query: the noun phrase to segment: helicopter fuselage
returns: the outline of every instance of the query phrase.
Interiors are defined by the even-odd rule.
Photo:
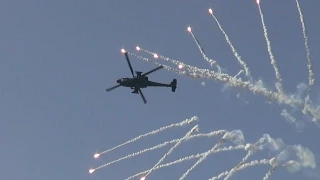
[[[122,86],[126,87],[130,87],[135,88],[135,87],[140,88],[146,88],[148,85],[148,79],[147,77],[143,77],[141,78],[122,78],[117,80],[117,84],[118,83]]]
[[[124,53],[132,75],[132,78],[127,78],[129,77],[119,79],[116,81],[118,84],[114,86],[107,89],[105,90],[108,92],[122,86],[131,88],[134,91],[131,93],[140,94],[145,104],[147,102],[142,92],[141,88],[146,88],[151,86],[156,87],[171,87],[171,91],[174,93],[177,87],[177,81],[178,80],[174,79],[168,84],[150,81],[148,79],[147,75],[152,73],[158,70],[163,68],[163,66],[162,65],[156,68],[142,74],[143,73],[139,71],[135,71],[136,72],[136,76],[134,75],[134,71],[131,65],[128,55],[128,54],[123,48],[120,52]]]
[[[122,86],[127,87],[131,87],[132,89],[137,88],[147,88],[149,86],[154,86],[171,87],[171,85],[169,84],[162,83],[150,81],[149,82],[148,77],[144,76],[145,77],[133,78],[122,78],[117,80],[117,84],[118,83]]]

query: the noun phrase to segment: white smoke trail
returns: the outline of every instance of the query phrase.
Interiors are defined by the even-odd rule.
[[[229,178],[235,173],[245,168],[252,166],[263,164],[269,164],[273,167],[266,173],[265,178],[268,178],[275,169],[277,167],[281,166],[286,167],[291,172],[297,172],[300,168],[305,167],[315,168],[315,158],[313,154],[310,150],[299,145],[293,146],[289,146],[285,145],[281,139],[275,139],[271,138],[268,134],[264,134],[256,143],[243,145],[244,140],[242,134],[241,136],[241,131],[236,130],[227,133],[223,136],[222,141],[219,141],[214,147],[220,146],[218,144],[227,141],[225,140],[230,140],[234,143],[240,145],[221,148],[215,150],[211,149],[208,151],[194,155],[192,155],[164,164],[159,165],[154,167],[153,171],[162,168],[167,167],[187,161],[194,159],[200,159],[204,157],[215,153],[242,149],[248,151],[247,155],[243,158],[241,163],[240,163],[229,171],[224,172],[210,179],[218,179],[224,176],[228,176],[225,179]],[[281,152],[274,158],[261,160],[259,161],[255,160],[248,163],[244,163],[253,153],[259,150],[263,150],[268,148],[272,152]],[[150,170],[148,170],[136,174],[125,179],[129,180],[147,173]],[[297,157],[297,160],[290,160],[290,156]]]
[[[101,166],[105,167],[108,166],[112,164],[120,162],[120,161],[140,155],[149,151],[152,151],[166,146],[170,144],[176,143],[180,141],[180,139],[175,139],[173,140],[164,142],[155,146],[141,150],[141,151],[133,153],[110,162]],[[201,133],[189,136],[184,140],[190,140],[194,138],[207,137],[213,137],[217,135],[222,134],[228,132],[225,130],[218,130],[220,131],[215,131],[208,133]]]
[[[188,174],[199,164],[204,160],[213,152],[224,142],[222,141],[220,141],[220,142],[216,144],[213,148],[206,153],[200,158],[199,159],[196,163],[183,174],[179,179],[180,180],[182,180],[187,177]]]
[[[214,72],[207,69],[201,69],[197,67],[183,63],[183,62],[169,58],[157,53],[153,52],[149,50],[144,49],[139,46],[136,47],[137,51],[142,51],[151,55],[153,55],[154,58],[159,58],[168,62],[170,62],[178,66],[181,65],[183,66],[183,69],[185,69],[189,71],[189,73],[185,71],[181,72],[182,71],[173,71],[181,75],[186,75],[190,77],[192,77],[196,79],[196,77],[200,78],[201,75],[202,77],[201,73],[208,71],[215,73]],[[127,53],[147,62],[153,62],[158,65],[163,65],[159,63],[151,60],[145,57],[142,57],[130,52]],[[223,77],[224,76],[229,76],[228,74],[220,73],[216,73]],[[170,71],[170,69],[167,68],[165,69]],[[210,61],[206,59],[204,59],[207,61]],[[207,58],[206,54],[205,57]],[[202,50],[202,47],[201,48]],[[203,51],[202,52],[203,54]]]
[[[313,85],[315,80],[313,71],[311,58],[310,55],[310,50],[308,44],[308,37],[306,31],[306,29],[302,12],[300,6],[299,2],[300,1],[296,0],[296,3],[299,14],[302,27],[304,39],[305,41],[305,47],[307,55],[307,64],[309,76],[309,84],[307,94],[305,98],[305,103],[306,105],[308,100],[309,102],[310,97],[311,89]]]
[[[229,179],[236,171],[240,170],[240,169],[242,166],[249,158],[251,156],[259,149],[256,148],[252,149],[250,148],[254,146],[254,145],[249,144],[250,147],[248,147],[248,152],[246,156],[242,159],[240,163],[238,163],[238,165],[231,169],[228,174],[226,174],[225,180]]]
[[[285,94],[270,91],[265,88],[249,82],[247,81],[242,81],[239,77],[239,79],[233,77],[227,74],[217,73],[213,71],[211,71],[207,69],[202,69],[189,65],[183,63],[176,60],[173,60],[169,58],[166,58],[167,61],[170,61],[175,64],[184,64],[185,68],[186,66],[190,72],[190,73],[185,72],[181,73],[181,72],[178,74],[183,75],[191,76],[193,75],[202,78],[214,79],[214,80],[222,82],[227,84],[232,87],[241,87],[249,90],[256,94],[256,93],[264,96],[269,99],[273,100],[277,100],[278,102],[279,103],[288,105],[292,107],[301,106],[301,107],[305,106],[304,112],[302,112],[306,114],[308,113],[312,115],[313,117],[312,121],[316,123],[320,118],[320,107],[314,107],[313,105],[309,104],[305,104],[303,100],[299,97],[298,97],[291,95],[289,96]],[[160,57],[163,55],[157,55]],[[148,61],[146,57],[145,61]]]
[[[243,70],[241,70],[234,76],[232,77],[237,78],[242,72],[243,74]]]
[[[246,168],[259,165],[263,165],[270,164],[272,160],[273,159],[264,159],[260,160],[254,160],[250,162],[242,164],[243,165],[239,166],[237,170],[235,171],[234,172],[242,170]],[[230,175],[232,170],[228,171],[226,171],[216,176],[209,179],[210,180],[216,180],[222,178],[224,176]],[[230,177],[225,177],[224,180],[228,180],[226,179]]]
[[[138,58],[139,59],[143,60],[147,62],[152,62],[159,66],[163,66],[164,68],[165,69],[169,71],[172,71],[178,74],[183,75],[183,72],[182,72],[175,68],[173,68],[169,66],[159,63],[155,61],[153,61],[147,58],[137,55],[133,53],[128,52],[128,54]]]
[[[188,68],[190,72],[179,72],[180,75],[192,76],[195,77],[212,79],[220,82],[228,84],[231,87],[240,87],[251,91],[255,94],[259,94],[263,96],[272,101],[276,99],[278,103],[288,105],[294,108],[299,107],[304,107],[303,111],[301,111],[305,114],[309,114],[313,116],[312,121],[317,124],[318,124],[318,120],[320,119],[320,106],[315,107],[311,104],[305,104],[303,100],[299,97],[297,97],[293,95],[289,95],[282,93],[273,92],[263,87],[258,84],[254,84],[247,81],[244,81],[239,78],[236,78],[227,74],[223,74],[214,72],[207,69],[202,69],[189,65],[184,64],[184,66],[188,67]],[[176,61],[175,64],[178,64],[183,62]],[[168,61],[173,61],[169,58],[167,58]],[[148,61],[149,62],[146,57],[144,61]],[[161,55],[158,56],[161,57]]]
[[[309,75],[309,83],[310,89],[311,87],[314,83],[315,79],[314,80],[314,75],[312,67],[312,63],[310,55],[310,50],[308,44],[308,37],[306,31],[306,29],[303,16],[300,6],[299,2],[300,1],[296,0],[296,2],[298,10],[300,17],[300,19],[303,31],[303,34],[305,42],[305,46],[307,54],[308,69]]]
[[[180,180],[182,180],[187,177],[188,174],[198,165],[204,160],[213,152],[227,140],[231,140],[232,141],[236,144],[243,144],[244,142],[244,138],[242,132],[238,130],[230,132],[228,132],[224,135],[220,141],[211,149],[205,153],[203,155],[197,162],[182,175],[179,179]]]
[[[260,5],[259,1],[258,3],[258,7],[261,19],[262,25],[264,31],[264,35],[267,45],[268,52],[271,60],[271,63],[274,69],[276,77],[278,81],[276,84],[277,89],[280,94],[283,94],[282,81],[280,74],[280,73],[277,66],[276,61],[274,58],[271,48],[270,40],[269,40],[266,26],[264,20],[264,18]]]
[[[304,123],[301,121],[299,121],[294,117],[290,114],[288,113],[286,109],[284,109],[283,111],[282,109],[281,116],[282,116],[291,124],[292,124],[296,127],[299,132],[301,132],[302,131],[304,127]]]
[[[183,69],[188,69],[190,71],[195,71],[197,68],[194,66],[189,65],[185,64],[182,62],[172,59],[156,53],[142,48],[138,46],[135,48],[139,50],[137,51],[142,51],[154,56],[154,58],[159,58],[172,63],[178,66],[181,65],[185,68]],[[150,60],[150,59],[143,57],[137,55],[133,53],[129,53],[129,54],[139,58],[147,62],[153,62],[158,65],[162,65],[164,64],[159,64],[158,62]],[[180,74],[184,74],[185,73],[181,73],[181,71],[177,70],[176,73]],[[167,69],[165,70],[169,70],[171,69]]]
[[[175,68],[173,68],[169,66],[159,63],[155,61],[153,61],[145,57],[140,56],[136,54],[130,52],[126,52],[130,55],[137,57],[139,59],[143,60],[147,62],[152,62],[159,66],[161,65],[163,66],[165,70],[172,71],[180,75],[185,75],[190,77],[194,79],[198,79],[201,77],[198,74],[194,73],[187,73],[189,72],[179,70]],[[168,61],[169,61],[177,65],[178,66],[182,65],[185,68],[192,72],[196,71],[197,68],[193,66],[184,64],[184,63],[174,60],[171,59],[160,55],[156,55],[158,59],[159,58]],[[145,50],[141,48],[138,49],[146,52],[151,53],[153,53],[152,52]]]
[[[196,116],[191,117],[193,118],[187,119],[179,123],[173,124],[166,126],[160,128],[139,136],[132,139],[126,142],[115,147],[104,151],[94,155],[95,159],[96,158],[100,156],[100,155],[111,151],[128,144],[138,140],[142,138],[150,135],[154,135],[165,130],[167,130],[171,128],[177,127],[192,123],[192,122],[197,121],[198,121],[198,117]]]
[[[221,73],[221,68],[217,63],[216,61],[209,58],[208,57],[205,53],[203,48],[200,44],[200,43],[193,32],[192,33],[191,27],[189,27],[187,28],[190,34],[192,35],[193,39],[195,42],[200,51],[200,52],[205,60],[212,66],[214,65],[216,66],[219,73]]]
[[[148,175],[158,169],[177,164],[197,158],[197,162],[182,175],[180,179],[184,179],[193,169],[210,155],[218,152],[222,152],[234,150],[244,150],[248,152],[237,165],[228,171],[222,173],[213,179],[217,179],[223,177],[227,180],[237,172],[245,168],[265,164],[271,164],[271,169],[264,175],[264,180],[267,180],[278,167],[283,167],[292,173],[304,168],[316,168],[315,158],[312,152],[307,148],[305,148],[300,145],[288,146],[280,139],[273,139],[267,133],[254,144],[248,144],[244,145],[245,141],[242,132],[238,130],[229,132],[222,130],[219,132],[224,134],[223,138],[208,151],[198,154],[189,156],[164,164],[160,164],[179,144],[183,140],[188,140],[197,137],[209,137],[213,136],[214,132],[205,134],[199,134],[193,135],[183,138],[171,140],[126,156],[108,163],[98,168],[101,168],[118,162],[127,159],[137,156],[143,153],[152,151],[170,144],[175,144],[158,162],[153,168],[129,177],[127,180],[131,179],[135,177],[147,174]],[[237,77],[244,71],[242,70],[235,76],[221,73],[220,68],[216,61],[208,58],[198,40],[191,30],[189,31],[197,45],[203,57],[211,66],[216,65],[218,69],[218,73],[207,69],[202,69],[194,66],[188,65],[180,61],[175,60],[138,47],[137,49],[152,55],[157,58],[170,62],[176,65],[185,67],[177,69],[167,65],[163,65],[166,70],[175,72],[175,73],[191,77],[195,79],[200,78],[206,78],[221,82],[232,87],[239,87],[261,95],[271,101],[276,101],[280,104],[288,105],[294,108],[302,108],[302,113],[312,115],[313,122],[317,123],[320,118],[320,106],[312,104],[310,100],[310,92],[315,80],[312,68],[312,62],[310,56],[310,51],[308,45],[308,38],[300,6],[298,0],[296,2],[300,17],[307,56],[307,64],[309,75],[309,83],[307,96],[303,99],[297,95],[284,94],[282,86],[282,80],[274,57],[272,51],[264,19],[259,0],[257,1],[268,51],[275,74],[278,82],[276,84],[277,92],[273,92],[262,86],[260,82],[245,81]],[[266,149],[276,154],[275,158],[269,159],[256,160],[246,163],[246,162],[256,151]],[[239,56],[225,32],[216,17],[211,13],[225,37],[235,56],[246,71],[246,75],[250,74],[249,69],[246,64],[241,63],[241,56]],[[151,132],[140,136],[109,150],[102,152],[105,153],[137,140],[148,135],[152,135],[164,130],[164,129],[152,134]],[[290,120],[294,123],[297,122],[295,117],[292,116],[285,110],[280,114]],[[220,148],[218,147],[228,139],[238,146],[232,146]],[[142,60],[160,65],[159,61],[153,61],[141,56],[130,53],[128,53]],[[89,170],[90,173],[94,172],[97,168]]]
[[[155,170],[166,167],[181,163],[187,161],[194,159],[200,158],[204,156],[204,155],[208,153],[208,151],[206,151],[206,152],[194,155],[192,155],[182,158],[179,159],[165,164],[160,165],[154,168],[154,170]],[[218,150],[210,151],[210,155],[211,154],[222,152],[238,150],[244,150],[245,148],[245,146],[243,145],[240,145],[236,146],[232,146],[216,149]],[[127,178],[126,180],[129,180],[146,173],[149,171],[143,171]]]
[[[265,175],[263,179],[263,180],[267,180],[271,177],[272,173],[276,170],[276,167],[272,167]]]
[[[153,171],[155,167],[159,165],[168,155],[172,153],[175,148],[179,146],[182,142],[183,141],[187,138],[193,133],[197,131],[198,131],[198,125],[197,125],[191,129],[188,133],[175,144],[163,157],[150,169],[144,177],[145,178]]]
[[[240,55],[239,55],[234,47],[231,42],[227,34],[222,27],[220,23],[216,17],[213,13],[212,9],[210,7],[209,12],[211,15],[215,20],[218,25],[219,28],[224,35],[226,40],[230,47],[234,55],[237,59],[238,61],[243,67],[246,73],[246,75],[250,80],[251,81],[252,79],[250,73],[249,68],[245,61],[242,60]]]

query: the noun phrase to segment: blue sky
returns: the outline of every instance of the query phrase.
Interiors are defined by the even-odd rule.
[[[93,159],[94,154],[113,147],[139,135],[170,124],[177,123],[197,115],[200,132],[204,133],[218,130],[241,130],[247,142],[254,143],[266,133],[275,138],[280,138],[288,145],[296,145],[300,144],[313,152],[319,165],[320,147],[317,138],[320,134],[320,130],[311,120],[310,116],[302,114],[300,106],[293,109],[276,101],[270,104],[265,97],[242,88],[226,87],[224,83],[212,80],[194,80],[189,77],[163,70],[150,74],[149,79],[160,82],[169,83],[174,78],[178,79],[178,90],[173,94],[169,88],[148,88],[143,90],[148,102],[144,105],[139,95],[131,94],[131,89],[123,88],[107,93],[105,89],[116,84],[117,78],[130,77],[130,72],[120,49],[125,48],[129,51],[152,59],[152,56],[135,51],[136,44],[146,49],[200,68],[214,69],[204,60],[186,27],[190,25],[208,56],[217,61],[227,74],[234,76],[241,68],[213,18],[208,13],[208,8],[212,7],[214,12],[239,54],[249,67],[254,81],[262,80],[265,87],[274,92],[276,77],[270,62],[257,5],[254,1],[186,1],[182,2],[162,1],[76,1],[19,1],[11,0],[2,2],[0,7],[1,29],[0,77],[1,115],[0,137],[1,147],[1,179],[91,179],[124,179],[139,172],[152,168],[170,148],[169,146],[100,169],[92,174],[87,173],[89,168],[94,168],[142,149],[156,145],[164,141],[182,137],[194,126],[188,125],[157,134],[102,155],[98,160]],[[308,84],[307,59],[299,15],[294,0],[282,4],[275,0],[260,1],[273,52],[283,80],[283,86],[286,94],[298,93],[297,85],[303,83]],[[300,1],[309,39],[309,45],[316,80],[312,90],[311,99],[315,106],[320,105],[319,82],[319,46],[320,38],[317,33],[320,29],[317,22],[319,1]],[[242,150],[219,153],[210,157],[190,172],[186,179],[208,179],[233,167],[247,154]],[[207,151],[218,141],[220,137],[191,140],[182,144],[166,159],[164,163],[186,156]],[[192,160],[167,168],[160,169],[151,173],[148,179],[177,179],[197,161]],[[304,169],[294,174],[280,167],[272,175],[270,179],[292,179],[311,178],[315,171]],[[233,179],[262,178],[271,166],[260,166],[246,169],[236,174]],[[305,123],[305,127],[300,132],[280,115],[284,108],[299,121]],[[131,57],[133,69],[145,72],[157,65]],[[253,156],[248,160],[270,158],[275,154],[267,150]],[[200,85],[205,81],[205,86]]]

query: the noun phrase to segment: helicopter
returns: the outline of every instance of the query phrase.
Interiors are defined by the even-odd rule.
[[[177,86],[177,79],[173,79],[171,83],[169,84],[162,83],[151,81],[148,79],[147,75],[148,75],[158,70],[163,68],[163,66],[162,65],[145,73],[143,73],[139,71],[135,71],[136,75],[135,77],[134,72],[128,56],[128,52],[127,52],[123,49],[121,49],[121,51],[125,56],[131,72],[132,76],[132,78],[128,78],[128,77],[119,79],[116,81],[118,84],[105,90],[108,92],[117,88],[121,86],[125,87],[129,87],[133,90],[132,93],[136,94],[140,94],[145,105],[147,103],[146,99],[143,94],[141,88],[154,87],[171,87],[171,91],[175,93]]]

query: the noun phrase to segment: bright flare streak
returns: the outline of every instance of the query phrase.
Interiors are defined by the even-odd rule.
[[[209,12],[211,14],[213,14],[213,11],[210,7]]]
[[[145,177],[143,177],[139,180],[145,180]]]
[[[121,52],[124,53],[126,52],[125,49],[121,49]]]
[[[156,54],[154,54],[154,58],[158,58],[159,56]]]
[[[191,32],[191,28],[190,26],[186,29],[190,32]]]
[[[256,2],[259,6],[260,3],[260,0],[256,0]]]
[[[139,51],[140,51],[140,47],[138,46],[136,46],[136,50]]]
[[[98,158],[100,155],[101,154],[96,154],[95,153],[94,158]]]
[[[90,169],[89,172],[90,174],[94,172],[95,170],[94,169]]]
[[[183,67],[183,65],[181,64],[177,66],[179,67],[177,68],[182,69]]]

